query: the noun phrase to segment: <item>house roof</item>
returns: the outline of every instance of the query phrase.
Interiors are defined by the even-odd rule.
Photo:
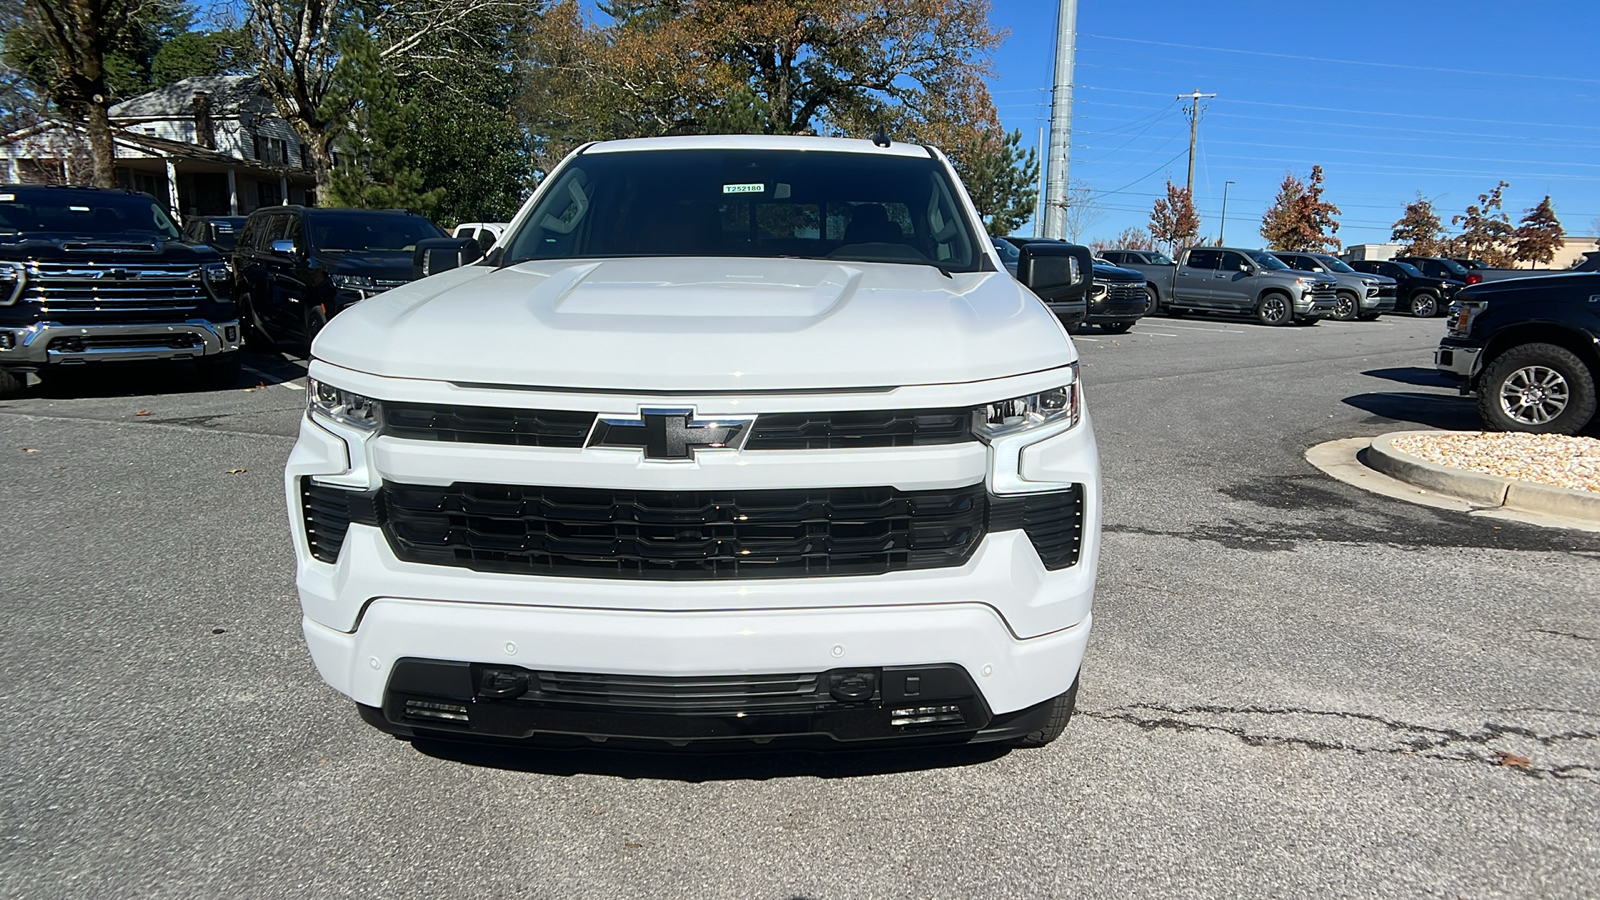
[[[254,75],[192,76],[113,105],[109,112],[113,119],[188,117],[192,115],[194,94],[203,92],[210,95],[212,116],[217,117],[235,116],[246,112],[261,115],[275,115],[277,111]]]

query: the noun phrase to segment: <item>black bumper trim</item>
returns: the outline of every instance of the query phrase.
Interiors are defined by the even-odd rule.
[[[407,658],[395,663],[381,708],[359,705],[362,717],[372,726],[399,737],[553,747],[606,747],[648,749],[695,748],[749,749],[766,745],[820,749],[868,746],[879,743],[961,743],[1009,740],[1041,729],[1049,714],[1049,702],[999,716],[993,715],[966,669],[954,664],[839,669],[799,675],[689,677],[678,678],[542,672],[512,666]],[[942,721],[896,725],[892,722],[944,717]],[[561,686],[582,681],[581,692]]]

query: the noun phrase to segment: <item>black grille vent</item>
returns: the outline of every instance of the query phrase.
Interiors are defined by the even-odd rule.
[[[1076,565],[1080,556],[1083,527],[1083,485],[1074,485],[1070,490],[1035,494],[991,497],[988,518],[988,529],[994,532],[1021,529],[1025,531],[1047,569],[1055,570]]]
[[[703,715],[732,712],[808,711],[833,702],[819,674],[746,675],[689,677],[572,673],[541,671],[534,673],[533,690],[529,697],[545,704],[595,709],[624,710],[661,714],[686,714]]]
[[[352,520],[368,524],[378,524],[382,518],[379,491],[358,491],[316,484],[309,478],[303,478],[301,485],[302,504],[308,543],[313,556],[322,562],[333,563],[337,560]]]
[[[971,440],[971,409],[930,409],[926,410],[876,410],[822,413],[784,413],[759,415],[745,450],[804,450],[872,448],[954,444]]]
[[[981,485],[941,491],[903,492],[885,487],[750,491],[659,492],[473,484],[440,487],[387,484],[384,489],[385,531],[398,558],[408,561],[523,574],[680,580],[880,574],[892,571],[962,565],[984,535],[986,495]]]
[[[43,313],[58,315],[75,313],[109,315],[120,313],[190,310],[206,300],[207,295],[200,281],[199,268],[193,265],[148,264],[129,261],[125,266],[94,263],[32,263],[22,299],[39,303]]]
[[[533,410],[462,406],[385,403],[383,434],[414,440],[547,447],[582,448],[595,418],[594,412]]]

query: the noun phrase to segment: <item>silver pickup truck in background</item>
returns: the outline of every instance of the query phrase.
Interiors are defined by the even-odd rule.
[[[1153,306],[1169,315],[1180,316],[1188,312],[1217,312],[1252,315],[1263,324],[1280,325],[1315,322],[1333,313],[1337,298],[1337,280],[1325,274],[1294,271],[1267,251],[1214,247],[1193,247],[1184,251],[1175,265],[1136,261],[1132,255],[1148,258],[1152,251],[1108,250],[1104,255],[1110,262],[1145,273]]]

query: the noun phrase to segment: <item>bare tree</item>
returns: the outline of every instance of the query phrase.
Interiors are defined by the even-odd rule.
[[[1064,224],[1068,239],[1074,243],[1079,243],[1081,235],[1092,227],[1105,213],[1104,207],[1096,198],[1094,191],[1085,183],[1077,179],[1069,179],[1067,194],[1063,207]]]
[[[359,16],[358,8],[341,0],[246,0],[249,30],[255,39],[260,79],[281,115],[295,129],[308,153],[320,195],[331,187],[331,145],[352,112],[345,101],[332,93],[334,70],[340,58],[340,36],[346,28],[366,28],[377,43],[379,57],[400,77],[412,76],[431,58],[422,50],[447,37],[464,42],[478,41],[482,16],[497,12],[509,16],[524,13],[525,5],[515,0],[404,0],[379,6],[369,17]],[[50,0],[54,2],[87,2],[83,0]]]

